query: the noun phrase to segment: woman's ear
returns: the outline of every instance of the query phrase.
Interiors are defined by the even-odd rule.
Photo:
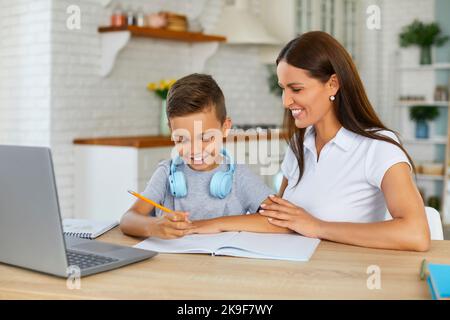
[[[328,81],[328,86],[331,91],[331,95],[336,95],[339,90],[340,87],[339,80],[336,74],[333,74]]]
[[[231,118],[227,117],[224,122],[222,126],[223,136],[226,138],[228,136],[232,126],[232,122]]]

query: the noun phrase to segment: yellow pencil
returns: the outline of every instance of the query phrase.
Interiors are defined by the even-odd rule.
[[[146,202],[151,204],[156,207],[168,213],[172,213],[173,211],[151,200],[133,191],[129,190],[128,189],[128,193],[129,193],[138,198]]]

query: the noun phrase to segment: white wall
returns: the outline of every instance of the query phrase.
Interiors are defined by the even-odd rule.
[[[50,52],[51,0],[34,1],[28,0],[9,1],[1,0],[0,5],[0,143],[9,144],[49,145],[50,134],[49,130],[50,122],[49,116],[50,112]]]

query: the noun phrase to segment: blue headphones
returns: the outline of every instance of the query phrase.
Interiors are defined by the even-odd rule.
[[[210,194],[214,197],[221,199],[223,199],[231,192],[233,180],[233,176],[235,169],[235,165],[232,158],[225,149],[222,149],[220,153],[226,158],[229,167],[227,171],[220,171],[215,173],[212,178],[210,182]],[[176,159],[172,159],[170,167],[169,179],[170,191],[172,195],[177,198],[181,198],[187,196],[187,186],[185,178],[183,172],[176,171],[176,167],[183,162],[179,155]]]

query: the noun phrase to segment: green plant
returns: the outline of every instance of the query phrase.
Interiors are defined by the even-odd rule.
[[[411,119],[416,121],[427,120],[433,120],[439,116],[439,110],[437,106],[426,106],[419,105],[411,107],[410,112],[410,117]]]
[[[269,76],[267,80],[268,80],[269,88],[270,92],[276,95],[281,97],[282,95],[282,90],[278,83],[278,79],[275,66],[271,65],[266,66],[268,67]]]
[[[427,205],[434,208],[439,211],[441,208],[441,202],[440,197],[436,196],[431,196],[428,198]]]
[[[402,31],[399,35],[399,41],[401,47],[407,47],[411,45],[417,45],[421,47],[429,47],[433,45],[442,46],[450,37],[441,35],[441,30],[439,24],[434,22],[426,24],[416,19],[411,24],[404,27]]]

